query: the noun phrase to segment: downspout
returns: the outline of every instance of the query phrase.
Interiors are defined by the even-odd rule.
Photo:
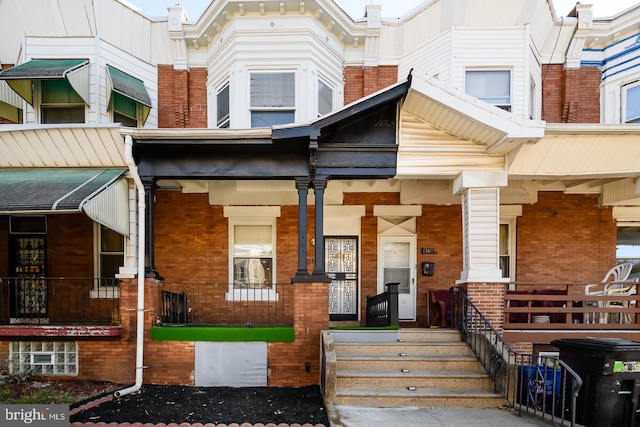
[[[138,266],[137,281],[137,307],[136,314],[137,318],[136,335],[136,372],[135,383],[131,386],[114,392],[114,397],[121,397],[137,391],[141,388],[143,380],[143,357],[144,335],[144,301],[145,279],[145,209],[145,192],[144,187],[138,173],[137,166],[133,158],[133,141],[131,135],[125,135],[125,160],[136,186],[138,194],[138,251],[137,262]]]

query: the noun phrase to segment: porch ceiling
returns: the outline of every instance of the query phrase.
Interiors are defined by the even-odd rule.
[[[518,150],[507,157],[507,169],[510,178],[521,179],[561,179],[567,181],[567,186],[585,185],[605,185],[609,183],[605,179],[620,179],[640,176],[640,146],[637,141],[640,134],[640,125],[629,124],[619,125],[576,125],[548,124],[545,138],[534,144],[525,144]]]

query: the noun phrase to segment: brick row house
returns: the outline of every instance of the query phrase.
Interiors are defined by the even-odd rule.
[[[592,324],[577,307],[587,283],[598,283],[615,263],[639,257],[622,251],[640,243],[640,204],[636,180],[640,172],[638,110],[638,6],[606,19],[594,18],[589,5],[580,5],[562,17],[548,0],[460,2],[441,0],[426,2],[401,19],[385,19],[381,6],[367,5],[362,18],[352,19],[332,0],[280,1],[213,0],[200,17],[191,21],[181,6],[168,7],[166,18],[151,18],[121,1],[45,3],[27,0],[0,2],[0,309],[0,357],[12,360],[13,369],[33,369],[40,375],[100,380],[200,385],[302,385],[319,383],[319,332],[332,326],[365,325],[367,298],[384,292],[388,283],[399,283],[399,326],[424,328],[438,322],[427,292],[459,285],[514,347],[527,352],[546,351],[555,338],[590,336],[640,338],[635,313],[625,323]],[[545,324],[513,319],[506,309],[509,291],[564,290],[567,312]]]

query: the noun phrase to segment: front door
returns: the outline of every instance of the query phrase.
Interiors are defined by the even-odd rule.
[[[327,274],[332,280],[329,285],[329,308],[330,320],[335,321],[357,320],[358,312],[358,244],[357,237],[343,237],[339,236],[335,237],[325,237],[325,270]]]
[[[46,253],[46,239],[44,235],[13,234],[10,239],[10,291],[10,315],[13,322],[28,322],[32,321],[41,322],[48,318],[47,301],[47,284],[45,279]]]
[[[411,321],[416,319],[416,239],[415,235],[398,236],[384,235],[379,235],[379,260],[378,283],[378,293],[385,292],[384,285],[388,283],[399,283],[398,289],[399,319],[403,321]]]

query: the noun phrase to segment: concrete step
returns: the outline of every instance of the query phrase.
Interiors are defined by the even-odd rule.
[[[444,371],[454,371],[458,370],[467,371],[483,371],[482,366],[475,356],[446,355],[412,356],[386,355],[379,356],[367,355],[341,355],[337,360],[336,370],[373,370],[380,371],[408,369],[413,370],[433,371],[437,370]]]
[[[394,371],[350,370],[337,371],[336,384],[338,388],[371,388],[380,387],[405,389],[409,387],[453,389],[457,390],[466,389],[481,389],[492,390],[493,382],[485,372],[481,371],[409,371],[403,372],[398,370]]]
[[[452,329],[420,329],[406,328],[392,331],[369,331],[360,329],[356,330],[332,330],[333,339],[335,343],[345,342],[346,343],[362,343],[397,342],[401,340],[405,342],[444,342],[448,341],[453,342],[462,342],[459,331]]]
[[[434,328],[432,329],[401,329],[398,331],[399,338],[407,342],[430,342],[434,341],[439,342],[443,342],[447,341],[454,342],[462,342],[460,333],[456,329],[440,328]]]
[[[414,390],[393,388],[338,388],[334,404],[339,405],[382,407],[399,407],[404,406],[427,407],[453,407],[494,408],[503,406],[507,403],[500,395],[489,390],[475,390],[471,389],[463,390],[428,388],[418,388]]]
[[[354,355],[358,354],[367,355],[384,355],[388,356],[395,355],[421,356],[434,355],[473,355],[472,351],[466,343],[462,342],[442,342],[438,341],[426,342],[418,342],[410,341],[408,342],[376,343],[335,343],[334,346],[337,358],[339,358],[343,355]]]

